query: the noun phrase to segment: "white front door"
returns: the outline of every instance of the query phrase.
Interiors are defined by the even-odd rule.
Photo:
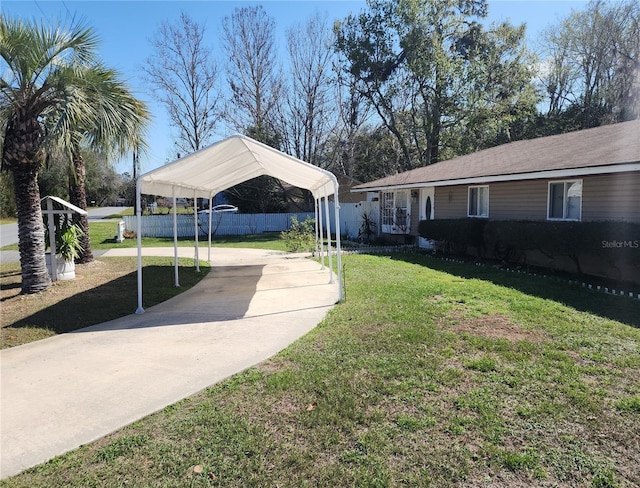
[[[434,220],[434,199],[435,195],[434,186],[420,189],[420,220]],[[421,237],[419,239],[419,247],[425,249],[432,250],[434,246],[433,242]]]

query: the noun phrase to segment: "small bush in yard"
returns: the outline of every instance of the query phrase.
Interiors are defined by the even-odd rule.
[[[285,242],[287,250],[291,252],[315,251],[315,220],[307,217],[303,222],[299,222],[296,216],[291,216],[291,225],[289,229],[281,233],[281,237]]]

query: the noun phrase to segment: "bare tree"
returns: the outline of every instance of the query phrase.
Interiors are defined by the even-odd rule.
[[[275,132],[276,122],[283,82],[281,72],[278,68],[275,40],[275,21],[267,15],[262,6],[236,8],[231,17],[225,17],[222,24],[223,30],[222,41],[229,61],[227,65],[227,77],[232,99],[225,112],[228,122],[238,130],[246,132],[250,130],[256,135],[269,139],[278,138]]]
[[[341,172],[348,176],[356,177],[358,161],[357,148],[361,133],[371,114],[371,105],[367,98],[357,89],[357,78],[344,68],[344,63],[336,62],[333,68],[337,75],[336,98],[338,102],[339,124],[332,150],[331,158],[334,166]]]
[[[165,105],[168,111],[172,125],[178,129],[178,138],[176,145],[179,153],[190,153],[198,150],[205,146],[213,135],[220,116],[219,106],[220,98],[216,90],[218,72],[212,56],[212,49],[206,45],[205,37],[206,27],[183,13],[175,24],[163,23],[151,41],[155,51],[147,59],[143,69],[146,81],[153,86],[154,97]]]
[[[637,2],[630,0],[614,3],[596,0],[589,3],[584,11],[574,11],[558,25],[550,27],[544,36],[545,70],[542,77],[542,85],[546,93],[549,106],[546,116],[559,127],[561,131],[595,126],[639,117],[638,104],[640,97],[640,83],[638,78],[640,47],[640,7]]]
[[[282,132],[288,135],[287,140],[291,152],[300,159],[318,166],[326,166],[323,156],[328,140],[336,125],[336,112],[335,95],[333,91],[334,80],[332,76],[333,34],[325,16],[317,13],[305,22],[297,25],[287,31],[287,45],[291,69],[291,84],[287,99],[288,112],[286,130]]]

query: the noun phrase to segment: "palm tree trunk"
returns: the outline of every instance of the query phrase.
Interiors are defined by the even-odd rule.
[[[18,227],[19,245],[22,279],[22,293],[28,294],[42,292],[49,288],[52,283],[45,263],[45,233],[41,209],[39,188],[37,182],[37,170],[31,165],[26,164],[12,168],[18,217]]]
[[[74,172],[69,176],[69,194],[71,203],[84,210],[87,210],[85,181],[86,177],[86,169],[82,155],[79,150],[74,150],[72,155]],[[94,261],[90,243],[88,216],[73,214],[73,223],[78,225],[81,229],[83,234],[80,239],[82,248],[79,257],[74,261],[78,264],[87,263]]]

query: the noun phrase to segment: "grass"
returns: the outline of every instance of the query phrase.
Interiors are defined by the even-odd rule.
[[[285,244],[278,233],[263,233],[263,234],[243,236],[216,236],[212,237],[212,245],[223,247],[232,247],[259,248],[286,251]],[[90,236],[92,249],[133,248],[137,247],[137,239],[126,239],[120,243],[115,242],[116,225],[112,222],[90,222]],[[175,244],[173,238],[143,238],[142,243],[143,247],[171,247]],[[178,245],[185,247],[193,247],[195,243],[194,239],[184,238],[178,238]],[[206,237],[199,238],[199,247],[206,247],[208,243]]]
[[[239,236],[216,236],[212,237],[212,246],[227,247],[257,248],[286,251],[285,243],[280,237],[280,233],[261,233],[263,234]],[[125,239],[122,243],[117,243],[114,238],[116,229],[115,224],[107,222],[90,222],[90,231],[91,245],[93,250],[120,248],[137,248],[137,239]],[[142,247],[171,247],[175,244],[173,238],[142,238]],[[195,243],[194,239],[190,238],[178,238],[178,245],[182,247],[193,247]],[[199,244],[200,248],[208,246],[207,237],[199,238]]]
[[[31,295],[20,295],[21,279],[19,263],[0,263],[0,274],[2,309],[0,320],[0,348],[7,348],[114,319],[135,312],[137,305],[136,285],[136,257],[100,259],[88,264],[76,266],[76,280],[57,281],[48,292]],[[166,300],[194,286],[210,271],[209,263],[200,262],[200,274],[195,271],[193,259],[179,259],[180,288],[172,287],[173,263],[171,258],[144,258],[143,260],[143,278],[145,285],[143,306],[148,307]]]
[[[279,233],[264,233],[256,235],[236,236],[212,236],[212,245],[216,246],[229,247],[259,248],[286,251],[286,246]],[[116,243],[115,236],[117,231],[115,222],[107,222],[91,221],[90,226],[90,237],[92,250],[100,250],[137,247],[137,239],[126,239],[120,243]],[[142,247],[172,247],[174,243],[173,238],[142,238]],[[194,239],[178,238],[178,246],[193,247],[195,243]],[[207,237],[199,238],[199,247],[206,247],[208,243]],[[18,250],[18,243],[0,248],[4,250]]]
[[[640,304],[625,298],[599,295],[580,288],[535,277],[522,277],[463,264],[446,263],[429,257],[407,254],[390,256],[348,256],[344,258],[347,300],[333,309],[322,324],[274,358],[100,440],[2,482],[2,487],[169,486],[279,486],[283,487],[328,486],[390,487],[395,486],[481,486],[634,487],[640,485],[640,411]]]

